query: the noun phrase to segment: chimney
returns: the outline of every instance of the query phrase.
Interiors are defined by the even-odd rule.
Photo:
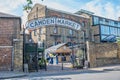
[[[118,17],[118,21],[120,21],[120,17]]]

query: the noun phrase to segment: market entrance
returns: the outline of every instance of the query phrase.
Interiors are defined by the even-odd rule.
[[[68,70],[75,68],[83,68],[83,54],[78,48],[76,49],[71,49],[65,44],[67,43],[63,43],[56,45],[49,48],[45,50],[45,57],[47,61],[48,66],[47,64],[48,70],[65,70],[70,69]]]
[[[65,70],[72,70],[74,68],[80,69],[83,68],[84,64],[85,57],[84,52],[85,51],[80,48],[72,47],[73,48],[68,47],[66,43],[63,43],[50,47],[49,48],[44,50],[44,48],[40,48],[40,46],[38,49],[38,44],[36,43],[26,43],[25,46],[24,62],[25,65],[26,63],[28,66],[28,70],[29,72],[33,71],[46,70],[50,71]]]

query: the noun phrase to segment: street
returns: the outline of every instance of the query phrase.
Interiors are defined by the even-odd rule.
[[[28,76],[19,78],[3,79],[6,80],[120,80],[120,69],[105,69],[103,70],[88,70],[78,71],[78,70],[71,72],[72,71],[61,72],[49,74],[39,74],[41,73],[37,74],[29,74]]]

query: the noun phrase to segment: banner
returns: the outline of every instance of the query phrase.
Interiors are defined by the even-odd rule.
[[[68,27],[73,29],[80,30],[81,26],[80,24],[70,20],[62,18],[51,17],[49,18],[39,18],[34,20],[28,21],[26,25],[28,29],[35,29],[43,26],[54,25],[59,25]]]

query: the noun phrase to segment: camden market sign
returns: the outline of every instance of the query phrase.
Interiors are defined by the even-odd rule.
[[[29,21],[28,21],[26,25],[28,29],[34,29],[39,28],[44,26],[53,25],[59,25],[68,27],[73,29],[80,30],[81,26],[80,24],[70,20],[63,18],[49,17],[51,18],[41,18]]]

